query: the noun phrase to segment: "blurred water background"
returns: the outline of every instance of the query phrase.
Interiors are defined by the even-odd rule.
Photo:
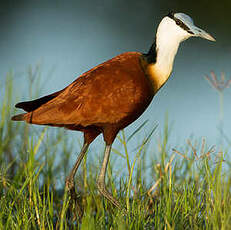
[[[119,0],[81,1],[77,0],[63,1],[33,1],[25,0],[17,1],[9,0],[0,2],[0,90],[4,90],[5,79],[7,72],[12,71],[14,75],[14,87],[15,100],[29,100],[28,73],[29,64],[34,70],[39,64],[41,88],[38,97],[63,88],[70,83],[82,73],[99,64],[123,52],[130,51],[146,52],[154,39],[157,26],[163,16],[172,10],[176,12],[183,12],[191,16],[194,20],[195,24],[209,32],[217,39],[216,43],[200,39],[193,38],[181,44],[176,58],[172,75],[165,86],[160,90],[147,110],[136,122],[126,129],[126,133],[130,133],[148,118],[149,122],[139,135],[146,135],[155,124],[159,124],[152,141],[156,141],[164,125],[166,113],[172,128],[170,143],[173,147],[185,142],[190,137],[200,138],[204,136],[209,144],[219,144],[220,135],[219,126],[219,99],[218,94],[208,83],[205,79],[205,74],[209,75],[212,70],[219,77],[222,71],[227,77],[231,79],[231,19],[230,15],[231,2],[227,0],[221,2],[204,0],[200,1],[162,0],[127,1]],[[224,91],[224,108],[223,131],[230,139],[231,115],[231,88]],[[134,147],[136,139],[130,147],[132,151]],[[99,137],[97,142],[103,144]],[[80,135],[76,133],[74,139]],[[74,132],[68,132],[72,136]],[[33,129],[38,129],[34,125]],[[53,132],[51,128],[48,132]]]

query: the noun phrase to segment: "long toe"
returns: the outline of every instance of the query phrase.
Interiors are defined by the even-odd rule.
[[[117,199],[114,198],[111,193],[110,194],[107,190],[102,184],[98,183],[97,182],[97,186],[100,193],[113,204],[117,207],[117,208],[122,209],[121,205],[120,204],[117,200]]]
[[[74,180],[73,178],[67,177],[65,183],[65,189],[70,192],[71,190],[72,192],[75,187]]]

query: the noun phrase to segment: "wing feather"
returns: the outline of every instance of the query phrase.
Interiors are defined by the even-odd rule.
[[[25,118],[28,122],[38,124],[50,124],[59,126],[72,125],[72,124],[84,126],[106,123],[114,123],[118,122],[131,113],[137,108],[137,104],[141,103],[142,91],[136,81],[137,79],[136,74],[140,75],[144,74],[140,66],[139,61],[140,53],[134,52],[122,54],[94,68],[82,75],[67,87],[54,98],[48,101],[26,115]]]

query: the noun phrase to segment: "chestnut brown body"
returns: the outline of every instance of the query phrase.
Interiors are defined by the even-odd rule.
[[[16,107],[24,109],[28,113],[21,115],[16,115],[12,120],[24,120],[29,123],[41,125],[48,125],[62,127],[73,130],[84,131],[85,142],[91,143],[101,132],[107,144],[111,144],[115,138],[119,130],[123,129],[138,118],[144,111],[152,100],[154,93],[151,81],[145,71],[144,58],[142,54],[137,52],[129,52],[117,56],[99,65],[87,72],[83,74],[63,90],[33,101],[18,103]]]

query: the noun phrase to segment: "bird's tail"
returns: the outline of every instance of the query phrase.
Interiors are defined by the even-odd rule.
[[[16,121],[24,121],[25,119],[25,114],[27,113],[24,113],[16,115],[12,117],[11,116],[11,120]]]
[[[18,103],[14,106],[17,108],[20,108],[26,111],[26,112],[30,112],[33,111],[49,101],[56,97],[62,92],[64,91],[62,90],[59,91],[54,93],[40,98],[35,100],[23,102]]]
[[[29,123],[32,123],[32,119],[33,111],[37,109],[51,100],[59,95],[65,89],[61,90],[52,94],[45,96],[35,100],[23,102],[21,102],[15,105],[16,108],[20,108],[24,110],[29,113],[24,113],[16,115],[11,118],[11,120],[16,121],[25,121]]]

